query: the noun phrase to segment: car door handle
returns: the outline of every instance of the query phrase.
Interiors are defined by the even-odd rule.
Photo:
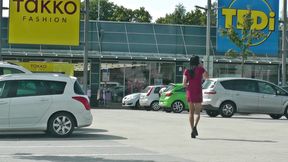
[[[49,101],[49,99],[40,99],[41,102],[45,102]]]
[[[236,94],[236,96],[240,96],[240,94]]]
[[[9,103],[5,101],[1,101],[3,102],[0,102],[0,105],[8,104]]]

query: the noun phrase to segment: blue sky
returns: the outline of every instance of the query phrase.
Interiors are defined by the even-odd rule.
[[[174,10],[176,5],[180,3],[182,3],[185,7],[187,11],[194,10],[194,6],[197,5],[205,7],[207,2],[208,1],[202,0],[108,0],[118,5],[121,5],[127,8],[134,9],[135,9],[139,8],[143,6],[150,13],[153,18],[153,20],[155,20],[160,17],[164,17],[166,13],[172,13]],[[9,0],[3,0],[3,6],[8,7],[9,5]],[[8,13],[6,10],[3,14],[6,18],[7,17]],[[213,3],[216,0],[212,0]],[[80,0],[82,1],[84,0]]]
[[[194,10],[194,6],[197,5],[205,7],[207,5],[207,1],[205,0],[109,0],[110,2],[114,2],[115,4],[124,6],[124,7],[132,9],[136,9],[143,6],[151,15],[153,19],[153,21],[160,17],[166,16],[165,15],[165,14],[173,12],[177,4],[182,3],[185,7],[187,11]],[[3,6],[8,8],[9,4],[9,0],[3,0]],[[282,6],[283,0],[280,0],[279,2],[280,4],[280,8],[279,6],[280,11],[282,10]],[[6,10],[3,14],[6,18],[8,14]],[[213,2],[218,0],[211,0]]]
[[[127,8],[134,9],[136,9],[142,6],[150,13],[153,19],[154,20],[155,20],[160,17],[164,17],[166,13],[172,13],[174,10],[176,5],[180,3],[182,3],[185,7],[187,11],[189,11],[194,10],[194,6],[196,5],[204,7],[207,6],[207,1],[205,0],[108,0],[118,5],[121,5]],[[213,3],[216,0],[212,0]]]

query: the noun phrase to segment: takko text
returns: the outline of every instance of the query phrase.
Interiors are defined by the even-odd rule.
[[[71,15],[77,12],[77,5],[74,1],[70,0],[71,1],[64,0],[60,1],[52,0],[13,0],[14,4],[15,2],[17,7],[17,12],[21,12],[22,9],[29,13],[38,13],[59,14],[66,14]]]

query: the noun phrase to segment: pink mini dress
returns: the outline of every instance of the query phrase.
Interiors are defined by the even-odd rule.
[[[189,73],[189,70],[187,69],[184,70],[184,74],[187,78],[189,84],[187,85],[186,90],[186,94],[187,100],[188,102],[197,103],[201,103],[203,101],[202,94],[202,77],[205,70],[202,66],[199,66],[194,69],[195,74],[193,78],[192,79]]]

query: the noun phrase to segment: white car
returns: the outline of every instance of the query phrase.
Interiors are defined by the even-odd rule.
[[[6,62],[0,62],[0,75],[11,74],[22,73],[31,74],[32,72],[21,66],[14,64]]]
[[[140,93],[135,93],[128,95],[124,97],[123,96],[122,102],[122,106],[125,107],[138,108],[140,107],[139,102],[140,97]]]
[[[147,110],[152,109],[152,110],[156,111],[160,110],[159,101],[160,96],[159,91],[166,86],[160,85],[155,85],[153,86],[147,86],[140,95],[140,99],[139,102],[141,107],[145,107]]]
[[[223,117],[231,117],[236,112],[240,113],[255,114],[267,114],[274,119],[278,119],[285,115],[288,119],[288,93],[280,87],[272,83],[263,80],[247,78],[212,78],[207,80],[203,84],[203,100],[202,104],[208,115],[212,117],[215,117],[220,114]]]
[[[75,77],[69,77],[64,75],[54,74],[12,74],[8,75],[4,75],[0,77],[0,130],[34,130],[45,131],[53,136],[64,137],[71,135],[75,127],[84,127],[92,124],[92,115],[90,111],[89,98],[84,93]]]

